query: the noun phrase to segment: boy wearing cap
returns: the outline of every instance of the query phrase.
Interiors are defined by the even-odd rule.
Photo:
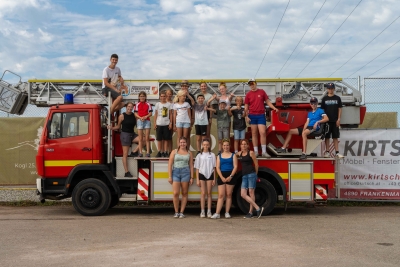
[[[281,153],[285,153],[288,145],[291,139],[292,135],[301,135],[303,142],[303,150],[300,159],[303,160],[307,159],[306,148],[307,150],[307,136],[314,131],[318,130],[320,124],[328,121],[329,120],[323,109],[317,108],[318,102],[317,98],[313,97],[310,99],[310,103],[312,111],[308,113],[307,119],[303,127],[296,128],[294,129],[290,129],[284,143],[282,147],[276,149],[276,152]]]
[[[122,88],[125,88],[124,81],[122,77],[120,68],[116,66],[118,62],[118,54],[112,54],[110,58],[110,65],[104,68],[102,75],[103,82],[102,83],[102,91],[103,95],[107,96],[110,91],[113,102],[110,108],[110,113],[112,114],[116,111],[121,109],[125,105],[122,101],[123,99],[121,95],[120,89],[118,89],[117,84],[120,84]]]
[[[264,102],[272,109],[276,112],[278,112],[278,110],[270,101],[265,91],[257,88],[257,83],[255,79],[249,79],[248,84],[251,90],[251,91],[246,94],[245,99],[245,108],[246,120],[251,126],[253,145],[254,151],[258,158],[258,133],[260,136],[260,141],[262,149],[262,157],[270,157],[266,150],[266,123]]]
[[[335,156],[338,158],[344,158],[344,156],[339,153],[338,144],[338,138],[340,137],[340,133],[339,129],[342,110],[342,103],[341,98],[334,93],[335,89],[335,83],[327,83],[327,89],[328,93],[322,98],[321,103],[321,107],[325,112],[329,118],[328,124],[329,126],[329,132],[325,136],[325,146],[326,150],[324,154],[325,159],[330,157],[329,148],[329,141],[332,136],[335,152]]]
[[[227,104],[224,100],[220,100],[219,104],[219,108],[215,112],[217,116],[217,125],[218,141],[218,145],[219,153],[221,153],[222,149],[222,140],[225,139],[229,139],[229,128],[231,119],[228,111],[226,108]]]

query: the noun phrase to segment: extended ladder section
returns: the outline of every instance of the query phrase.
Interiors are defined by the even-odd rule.
[[[28,94],[25,89],[26,83],[22,83],[20,76],[10,71],[6,70],[0,79],[0,110],[8,113],[13,114],[22,115],[26,108],[28,104]],[[19,82],[15,85],[13,85],[4,80],[4,75],[8,72],[19,77]]]
[[[14,86],[0,78],[0,110],[14,114],[22,114],[27,104],[46,107],[58,104],[63,104],[67,95],[72,96],[74,104],[93,104],[108,105],[107,97],[102,94],[102,80],[30,80],[24,83],[20,82]],[[360,92],[339,78],[300,78],[296,79],[257,79],[257,87],[263,89],[268,95],[272,103],[278,106],[294,107],[299,104],[308,104],[311,97],[317,97],[320,101],[326,93],[324,86],[329,82],[335,83],[336,87],[335,93],[341,97],[343,104],[347,107],[356,107],[356,109],[361,105],[362,97]],[[150,103],[154,104],[159,101],[159,93],[164,90],[170,89],[175,93],[181,89],[180,84],[181,80],[124,80],[127,86],[127,90],[123,92],[123,96],[124,102],[137,102],[139,92],[143,91],[147,93],[147,98]],[[212,94],[221,95],[218,88],[221,81],[225,82],[228,88],[227,93],[237,96],[245,96],[250,90],[247,84],[247,79],[206,80],[207,91]],[[200,91],[200,85],[204,80],[189,80],[190,86],[189,91],[196,96]],[[348,122],[341,122],[344,124],[359,124],[359,116]],[[357,110],[349,108],[349,113],[353,113]],[[352,116],[346,116],[346,118],[352,118]]]

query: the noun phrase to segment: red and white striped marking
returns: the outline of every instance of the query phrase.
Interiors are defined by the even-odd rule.
[[[327,200],[328,196],[327,198],[327,193],[326,186],[316,185],[315,186],[315,199],[318,200]]]
[[[137,196],[137,200],[148,201],[148,194],[149,176],[149,169],[145,168],[141,169],[139,169],[138,182]]]

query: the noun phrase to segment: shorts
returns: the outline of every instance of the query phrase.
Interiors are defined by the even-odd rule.
[[[222,182],[222,180],[218,176],[217,183],[218,185],[222,185],[226,184],[231,185],[235,185],[236,183],[237,176],[235,175],[234,175],[230,182],[226,183]],[[223,176],[224,177],[228,177],[233,172],[229,171],[221,171],[221,172]]]
[[[110,88],[106,87],[102,88],[102,90],[103,96],[104,94],[107,98],[108,96],[108,92],[111,92],[111,96],[113,100],[114,100],[121,95],[120,93]]]
[[[325,136],[327,138],[331,138],[331,136],[335,139],[340,138],[340,134],[339,127],[336,126],[336,122],[328,122],[327,124],[329,125],[329,129]]]
[[[121,145],[124,146],[131,146],[132,142],[138,135],[135,133],[121,132],[120,137]]]
[[[171,130],[167,127],[169,127],[168,125],[158,126],[157,124],[156,133],[156,140],[158,141],[167,140],[171,140]]]
[[[229,138],[229,127],[221,127],[217,129],[218,135],[218,139],[221,140],[227,138],[225,139]]]
[[[188,165],[187,167],[179,168],[173,168],[172,172],[172,176],[173,182],[189,182],[190,180],[190,168]]]
[[[137,120],[136,126],[138,130],[149,129],[151,128],[151,124],[150,120],[140,121],[142,120]]]
[[[301,136],[304,129],[304,127],[299,127],[298,130],[299,135]],[[313,128],[313,126],[307,126],[307,128],[305,129],[312,130]]]
[[[257,176],[256,172],[252,172],[254,173],[247,174],[242,176],[242,181],[241,188],[244,189],[255,189],[256,186]]]
[[[199,180],[206,181],[210,181],[214,179],[214,171],[210,176],[209,178],[206,178],[203,174],[199,173]]]
[[[191,123],[187,122],[176,122],[176,127],[179,128],[189,128],[191,127]]]
[[[196,135],[205,136],[207,135],[207,126],[209,125],[195,125],[195,127]]]
[[[253,115],[255,114],[249,114],[248,116],[250,120],[250,124],[253,125],[257,125],[261,124],[262,125],[266,125],[266,121],[265,114]]]
[[[244,130],[234,130],[234,140],[242,140],[246,137],[245,136],[246,129],[242,129]]]

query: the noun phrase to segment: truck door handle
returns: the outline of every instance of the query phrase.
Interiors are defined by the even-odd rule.
[[[91,151],[91,148],[85,147],[81,149],[83,150],[81,151]]]

